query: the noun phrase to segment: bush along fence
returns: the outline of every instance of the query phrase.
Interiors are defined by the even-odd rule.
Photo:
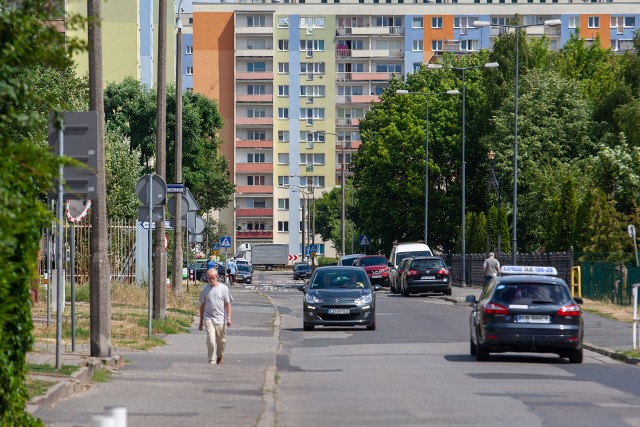
[[[548,253],[527,253],[517,254],[517,265],[542,266],[554,266],[558,272],[558,277],[563,279],[569,284],[580,282],[582,297],[595,300],[605,301],[622,305],[632,305],[632,285],[640,282],[640,267],[636,266],[635,255],[627,253],[612,254],[604,253],[582,253],[570,252]],[[484,277],[482,271],[483,264],[488,254],[467,254],[465,263],[467,280],[467,284],[473,286],[484,286]],[[462,281],[462,257],[458,254],[442,255],[446,263],[451,269],[452,284],[460,285]],[[503,253],[495,255],[502,265],[511,265],[512,253]]]

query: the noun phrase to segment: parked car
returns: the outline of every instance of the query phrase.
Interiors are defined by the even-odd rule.
[[[311,267],[308,263],[302,262],[298,262],[300,263],[295,263],[293,266],[293,280],[297,280],[301,279],[310,278],[312,272]]]
[[[216,267],[218,271],[219,280],[223,282],[225,281],[226,273],[226,266],[224,262],[218,261],[216,263]]]
[[[337,265],[344,266],[351,266],[355,265],[355,264],[360,257],[365,256],[365,254],[348,254],[350,255],[345,255],[340,257]]]
[[[395,294],[400,294],[402,275],[407,263],[412,259],[410,258],[406,258],[401,260],[399,265],[395,268],[391,266],[389,271],[390,283],[390,291]]]
[[[375,292],[381,289],[380,285],[372,285],[363,269],[358,267],[340,266],[317,267],[307,285],[298,286],[298,290],[304,292],[303,305],[303,331],[313,330],[315,326],[365,326],[369,330],[375,330],[376,324],[375,309],[376,305]]]
[[[250,261],[244,258],[235,258],[236,265],[240,265],[241,264],[246,265],[250,267],[252,272],[253,272],[253,267]]]
[[[189,271],[195,272],[194,273],[194,280],[198,281],[200,280],[204,280],[204,273],[206,272],[207,268],[207,262],[205,261],[199,261],[192,263],[189,267]]]
[[[252,267],[247,264],[237,264],[237,269],[235,279],[236,283],[243,283],[252,284]]]
[[[395,243],[390,253],[389,260],[393,267],[397,267],[402,259],[410,257],[425,256],[432,256],[433,254],[428,245],[421,241],[417,242],[407,242]]]
[[[452,291],[450,273],[444,261],[438,257],[415,257],[411,258],[407,258],[403,265],[403,270],[401,280],[400,293],[405,297],[409,297],[411,293],[441,292],[446,295],[451,295]]]
[[[474,295],[467,296],[466,301],[471,305],[470,326],[470,352],[479,361],[487,361],[490,357],[490,353],[507,352],[524,352],[555,353],[562,357],[568,358],[570,363],[583,363],[583,323],[581,306],[582,298],[572,298],[569,288],[565,281],[557,277],[552,276],[557,274],[555,267],[503,266],[501,270],[502,275],[491,280],[477,300]]]
[[[364,269],[372,284],[379,284],[386,287],[390,287],[389,280],[389,263],[384,255],[366,255],[359,258],[355,265]]]

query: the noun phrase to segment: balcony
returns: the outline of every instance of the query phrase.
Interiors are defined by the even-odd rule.
[[[264,148],[273,149],[273,140],[244,140],[236,139],[236,148]]]
[[[236,173],[273,173],[273,163],[255,163],[236,163]]]
[[[351,50],[351,57],[356,58],[404,58],[404,51],[400,49],[386,49],[378,50],[370,49],[368,50]]]
[[[344,141],[344,149],[347,150],[357,150],[360,146],[362,143],[361,139],[356,141]],[[336,150],[339,151],[343,148],[342,147],[339,141],[336,144]]]
[[[371,80],[380,81],[387,81],[391,79],[394,73],[384,72],[372,72],[370,73],[363,72],[359,73],[351,73],[353,81],[367,81]]]
[[[241,217],[245,218],[249,217],[256,218],[273,218],[273,208],[236,208],[236,217]]]
[[[273,34],[273,26],[263,26],[265,27],[256,26],[250,27],[246,26],[236,26],[235,29],[236,34],[240,34],[257,35],[255,34],[264,35],[269,35]]]
[[[343,127],[357,127],[359,124],[359,119],[355,118],[337,118],[336,121],[336,126]]]
[[[245,230],[243,231],[236,231],[236,239],[240,240],[240,239],[244,240],[251,239],[273,239],[273,231],[261,230]]]
[[[273,71],[268,71],[266,72],[236,72],[236,80],[273,80],[273,75],[274,77]]]
[[[235,53],[236,53],[236,57],[273,57],[274,52],[272,48],[267,48],[263,49],[237,49]]]
[[[236,95],[236,101],[239,102],[273,102],[273,94],[268,94],[250,95],[244,94],[240,95]]]
[[[236,125],[273,125],[273,117],[259,117],[255,118],[249,117],[236,117],[235,121]]]
[[[249,194],[260,194],[273,195],[273,187],[270,185],[264,185],[260,186],[256,185],[236,185],[236,193]]]
[[[352,103],[366,103],[379,102],[381,98],[377,95],[353,95],[351,96],[352,100]]]

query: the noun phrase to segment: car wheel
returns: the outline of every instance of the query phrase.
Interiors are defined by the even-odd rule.
[[[579,364],[583,362],[583,350],[582,348],[580,349],[574,349],[570,350],[569,357],[569,362]]]
[[[449,288],[444,291],[443,290],[443,295],[450,296],[452,295],[452,290],[453,289]]]
[[[376,325],[375,321],[373,322],[369,325],[366,326],[366,329],[369,330],[376,330]]]
[[[470,355],[472,356],[476,356],[477,348],[476,344],[470,339]]]
[[[306,331],[310,331],[314,329],[314,325],[307,323],[303,323],[303,330]]]
[[[408,288],[403,286],[401,289],[401,293],[403,297],[408,297],[410,296],[410,292]]]
[[[488,361],[490,358],[490,354],[488,348],[482,345],[477,345],[476,348],[476,360],[479,361]]]

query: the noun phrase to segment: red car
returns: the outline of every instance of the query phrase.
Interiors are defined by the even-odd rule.
[[[359,258],[355,265],[363,268],[371,281],[372,285],[379,284],[386,287],[390,287],[389,275],[390,267],[389,263],[384,255],[367,255]]]

